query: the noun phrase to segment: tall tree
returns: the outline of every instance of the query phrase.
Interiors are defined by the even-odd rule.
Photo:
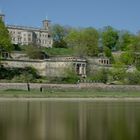
[[[99,38],[97,30],[93,28],[86,28],[84,29],[74,30],[70,32],[68,36],[66,37],[66,41],[68,45],[74,48],[77,54],[78,55],[82,56],[86,55],[91,56],[96,56],[98,53],[98,38]]]
[[[11,43],[11,39],[8,31],[6,27],[5,26],[5,25],[1,19],[0,20],[0,51],[5,50],[6,51],[10,51],[14,48],[13,47]]]
[[[122,34],[121,32],[120,41],[120,49],[123,51],[128,50],[128,47],[131,42],[132,35],[128,32],[123,32]]]
[[[107,47],[112,50],[115,49],[117,42],[119,38],[118,33],[116,30],[109,26],[107,27],[105,27],[104,31],[102,33],[102,38],[103,46],[106,47]]]
[[[67,46],[66,42],[64,40],[65,37],[68,33],[69,29],[66,27],[62,26],[58,24],[56,24],[52,26],[52,31],[53,41],[54,39],[53,47],[60,48],[66,48]]]
[[[42,49],[35,46],[29,45],[31,46],[26,46],[25,51],[25,52],[30,59],[44,59],[48,56],[41,50]]]
[[[129,49],[135,52],[140,52],[140,36],[133,36],[132,41],[131,39],[131,44],[129,45]]]

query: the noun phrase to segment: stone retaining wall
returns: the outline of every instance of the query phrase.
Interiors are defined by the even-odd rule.
[[[99,90],[112,91],[140,91],[140,86],[138,85],[108,85],[100,83],[87,83],[71,84],[45,84],[35,83],[31,83],[29,84],[31,89],[37,89],[39,90],[41,86],[44,89],[51,89],[49,88],[56,89],[95,89]],[[21,89],[26,90],[27,88],[27,83],[0,83],[0,90],[13,89]]]

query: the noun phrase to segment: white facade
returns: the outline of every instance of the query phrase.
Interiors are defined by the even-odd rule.
[[[14,44],[26,45],[33,44],[37,45],[41,47],[44,47],[51,48],[53,43],[53,40],[51,36],[50,25],[50,21],[48,20],[43,20],[43,27],[41,28],[27,27],[23,26],[7,25],[6,24],[8,31],[9,29],[9,32],[11,36],[12,42]],[[4,14],[0,14],[0,18],[4,21]]]

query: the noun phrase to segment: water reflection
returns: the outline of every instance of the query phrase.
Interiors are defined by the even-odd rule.
[[[0,140],[132,140],[136,139],[136,140],[140,139],[140,102],[117,102],[105,101],[107,102],[99,101],[94,101],[88,102],[90,101],[52,101],[0,101]]]

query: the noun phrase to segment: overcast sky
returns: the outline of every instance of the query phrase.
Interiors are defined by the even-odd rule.
[[[125,29],[130,31],[134,33],[140,31],[140,0],[0,0],[0,10],[6,15],[6,19],[5,19],[7,24],[13,24],[20,25],[33,26],[37,27],[42,26],[41,21],[47,17],[53,22],[51,23],[58,23],[64,25],[68,25],[76,27],[87,27],[91,26],[97,28],[101,28],[109,25],[120,30]]]

